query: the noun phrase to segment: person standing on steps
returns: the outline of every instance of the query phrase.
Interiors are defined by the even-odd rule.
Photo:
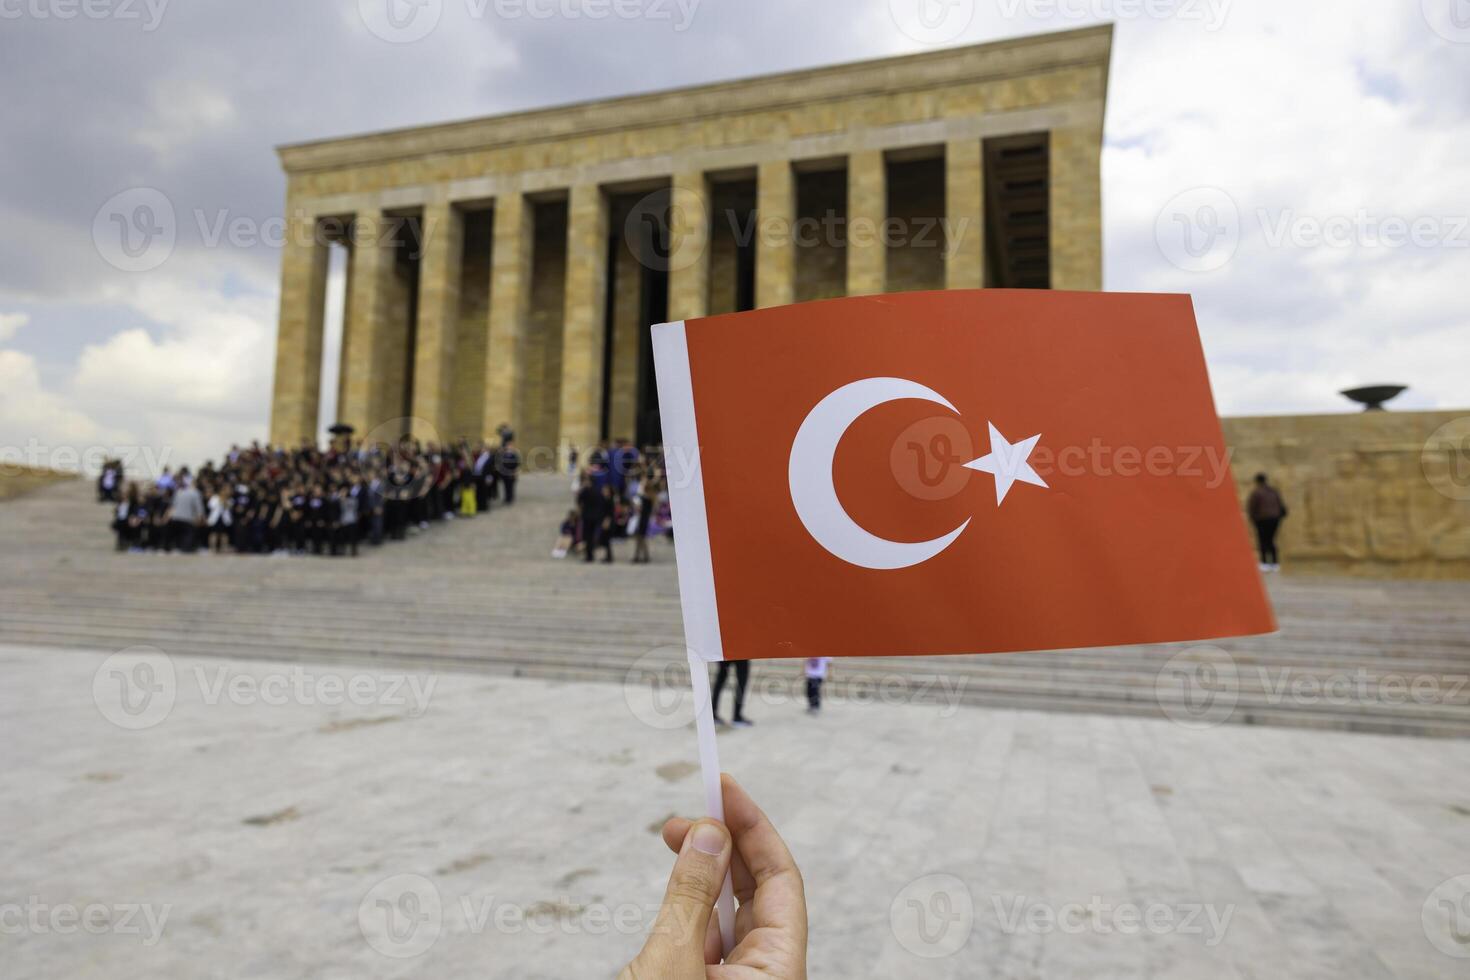
[[[750,662],[746,660],[734,661],[735,679],[734,699],[732,723],[735,727],[748,728],[754,724],[744,716],[744,705],[750,673]],[[726,724],[718,711],[718,705],[732,665],[730,661],[721,661],[717,666],[716,678],[712,689],[711,706],[715,723],[722,726]]]
[[[1266,473],[1258,473],[1255,477],[1255,485],[1247,501],[1247,512],[1256,532],[1260,556],[1260,567],[1263,572],[1273,572],[1280,569],[1276,538],[1281,522],[1287,515],[1287,508],[1278,490],[1269,483]]]
[[[521,464],[521,457],[515,446],[513,437],[507,436],[500,452],[498,462],[499,474],[505,490],[505,497],[504,501],[507,506],[514,503],[516,485]]]

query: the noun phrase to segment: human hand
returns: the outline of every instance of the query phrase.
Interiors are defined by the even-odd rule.
[[[778,980],[806,980],[807,917],[802,878],[787,847],[766,816],[730,775],[723,775],[722,784],[726,822],[671,818],[662,828],[664,842],[678,855],[658,918],[640,954],[619,974],[619,980],[711,980],[744,978]],[[728,870],[739,906],[735,926],[736,946],[721,965],[721,940],[717,917],[711,913]]]

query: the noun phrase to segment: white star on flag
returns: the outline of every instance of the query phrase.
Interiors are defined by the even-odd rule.
[[[963,464],[967,468],[989,473],[994,476],[997,505],[1002,503],[1014,482],[1022,482],[1046,488],[1047,484],[1034,470],[1027,460],[1039,439],[1040,433],[1015,443],[1009,443],[992,423],[988,423],[991,451],[983,457]]]

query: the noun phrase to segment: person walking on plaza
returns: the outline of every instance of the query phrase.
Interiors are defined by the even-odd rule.
[[[734,700],[732,722],[735,727],[751,727],[753,723],[744,716],[744,705],[750,673],[750,663],[747,659],[733,662],[735,674]],[[725,722],[718,712],[718,705],[732,665],[730,661],[721,661],[718,665],[711,698],[711,707],[716,725],[724,725]]]
[[[820,712],[821,706],[821,689],[827,675],[830,658],[826,657],[806,658],[804,670],[808,706],[807,710],[809,714],[816,714]]]
[[[1281,522],[1287,515],[1287,508],[1278,490],[1269,483],[1266,473],[1258,473],[1255,477],[1255,485],[1247,500],[1247,512],[1256,532],[1260,555],[1260,567],[1263,572],[1279,571],[1280,565],[1276,542],[1276,538]]]

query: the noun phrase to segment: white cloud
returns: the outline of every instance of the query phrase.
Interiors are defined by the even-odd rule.
[[[0,345],[14,337],[18,330],[26,325],[30,319],[29,313],[0,313]]]

